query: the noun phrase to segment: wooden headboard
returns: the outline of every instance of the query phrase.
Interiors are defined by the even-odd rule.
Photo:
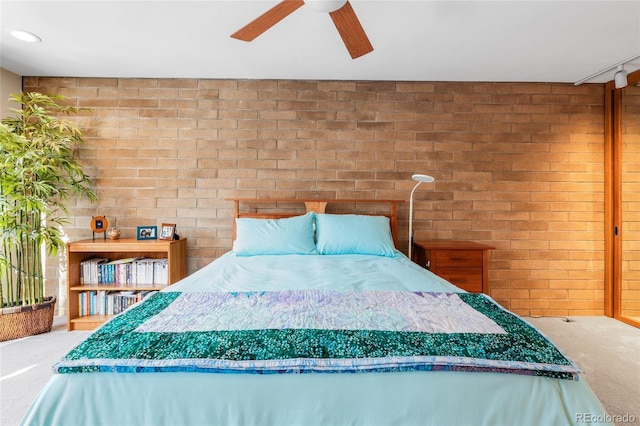
[[[398,247],[397,216],[397,204],[405,201],[403,200],[354,199],[315,199],[311,200],[297,199],[262,199],[240,198],[226,198],[225,200],[234,202],[233,238],[235,241],[236,231],[236,218],[251,218],[274,219],[297,216],[309,212],[326,213],[327,204],[337,205],[336,211],[330,213],[341,214],[357,214],[385,216],[389,218],[394,244]],[[368,212],[364,209],[356,208],[358,204],[381,205],[385,207],[386,212]],[[305,210],[301,211],[301,204],[304,204]]]

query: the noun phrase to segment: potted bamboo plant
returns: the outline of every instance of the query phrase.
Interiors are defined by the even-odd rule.
[[[11,95],[10,100],[20,104],[23,108],[11,110],[16,116],[2,119],[0,126],[0,296],[2,311],[0,315],[0,341],[51,331],[55,297],[45,297],[43,261],[47,255],[56,255],[64,246],[62,226],[67,222],[69,214],[64,202],[71,195],[83,197],[93,201],[97,199],[91,180],[82,170],[74,155],[74,145],[84,143],[82,131],[75,123],[63,120],[59,117],[78,112],[78,108],[61,105],[62,96],[49,96],[34,92]]]

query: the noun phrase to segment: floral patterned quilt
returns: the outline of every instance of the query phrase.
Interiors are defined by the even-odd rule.
[[[580,370],[546,338],[530,325],[483,294],[391,291],[284,290],[256,292],[159,292],[106,323],[66,355],[53,369],[58,373],[106,372],[134,373],[179,371],[221,373],[253,373],[378,372],[420,370],[488,371],[548,376],[575,380]]]

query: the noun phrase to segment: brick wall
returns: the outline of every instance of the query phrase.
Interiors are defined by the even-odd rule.
[[[126,237],[134,237],[136,226],[176,222],[179,235],[189,238],[189,272],[195,271],[231,248],[231,203],[223,200],[230,196],[252,197],[407,198],[414,183],[410,178],[415,172],[433,175],[437,181],[416,191],[415,238],[473,240],[498,247],[490,255],[491,296],[519,314],[542,315],[604,314],[603,165],[603,86],[562,84],[247,80],[44,78],[24,78],[24,89],[66,95],[76,106],[93,108],[78,117],[89,143],[78,152],[87,173],[94,177],[100,201],[96,206],[84,201],[71,202],[73,221],[66,231],[72,240],[90,237],[89,219],[98,213],[114,219]],[[406,250],[408,205],[400,208],[401,249]],[[59,271],[52,265],[49,272],[56,277]]]

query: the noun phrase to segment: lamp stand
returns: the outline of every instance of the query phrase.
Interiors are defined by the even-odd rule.
[[[436,180],[432,177],[427,175],[421,174],[414,174],[412,177],[413,180],[417,182],[417,183],[412,190],[410,195],[409,216],[409,239],[408,256],[412,261],[413,232],[413,208],[414,194],[419,185],[424,182],[433,182]]]

